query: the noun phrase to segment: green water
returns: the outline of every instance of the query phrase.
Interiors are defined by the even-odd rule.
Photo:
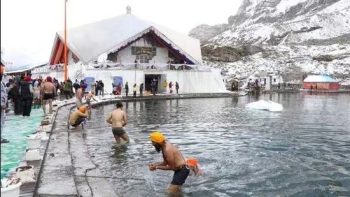
[[[1,144],[1,179],[7,176],[11,171],[15,169],[24,157],[27,144],[26,138],[34,132],[38,127],[43,117],[43,113],[42,109],[32,109],[30,117],[23,118],[23,116],[7,115],[7,116],[3,130],[1,132],[2,137],[10,141],[10,143]]]

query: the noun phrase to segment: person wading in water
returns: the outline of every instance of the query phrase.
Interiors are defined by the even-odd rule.
[[[121,142],[121,138],[122,139],[128,143],[129,142],[129,138],[123,127],[127,124],[127,117],[126,113],[121,109],[123,109],[123,105],[119,100],[116,105],[117,109],[114,110],[109,116],[106,121],[107,123],[112,124],[112,131],[115,139],[118,144]]]
[[[53,83],[52,84],[52,79],[49,75],[46,79],[46,80],[42,85],[41,91],[42,93],[42,105],[45,116],[46,114],[46,105],[49,104],[49,112],[51,115],[52,111],[52,101],[53,101],[55,97],[56,89]]]
[[[166,140],[165,136],[161,132],[157,131],[150,134],[150,139],[157,152],[162,152],[163,158],[163,162],[149,164],[149,170],[154,171],[158,169],[161,170],[170,170],[174,171],[172,182],[168,188],[168,192],[173,194],[176,193],[181,192],[181,187],[185,182],[190,172],[190,169],[186,163],[186,161],[179,150],[176,147]]]

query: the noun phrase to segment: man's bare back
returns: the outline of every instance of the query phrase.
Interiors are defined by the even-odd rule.
[[[163,154],[165,165],[171,166],[172,170],[176,170],[182,168],[186,163],[186,162],[180,151],[179,151],[177,147],[176,147],[172,144],[168,142],[166,142],[163,150]]]
[[[112,112],[108,118],[106,120],[107,123],[112,124],[112,132],[117,143],[120,143],[120,139],[122,139],[127,142],[129,142],[129,138],[123,127],[127,124],[127,118],[126,113],[121,109],[123,109],[123,105],[119,100],[116,105],[117,108],[114,110]]]
[[[82,88],[79,88],[76,93],[76,98],[80,100],[83,98],[83,92]]]
[[[159,169],[162,170],[170,170],[174,171],[174,175],[171,183],[168,189],[169,192],[174,193],[181,191],[181,187],[185,182],[190,172],[190,171],[187,167],[185,158],[182,155],[179,149],[165,139],[164,135],[160,131],[155,131],[150,134],[150,138],[152,142],[152,144],[155,148],[157,152],[162,152],[164,162],[151,163],[148,168],[152,171]]]
[[[55,86],[50,82],[44,82],[42,86],[42,90],[43,94],[53,94],[55,91]]]
[[[112,124],[113,129],[114,128],[118,128],[123,127],[127,124],[127,118],[125,112],[120,109],[117,109],[113,111],[112,112],[110,116],[107,121],[108,123]]]

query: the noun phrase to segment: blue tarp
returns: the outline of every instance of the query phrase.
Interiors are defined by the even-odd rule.
[[[86,92],[87,92],[91,91],[91,87],[94,82],[95,82],[95,78],[93,77],[85,77],[85,79],[84,80],[87,85],[87,87],[85,91]]]

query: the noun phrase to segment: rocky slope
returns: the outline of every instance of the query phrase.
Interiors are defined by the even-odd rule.
[[[228,18],[228,23],[215,26],[207,26],[203,25],[195,28],[190,32],[190,35],[200,39],[203,43],[202,50],[203,55],[207,63],[215,67],[221,67],[227,78],[233,78],[239,80],[243,80],[251,75],[269,72],[274,73],[278,73],[285,76],[285,80],[293,80],[291,76],[299,80],[303,73],[327,73],[332,74],[339,79],[350,78],[350,0],[244,0],[237,14]]]

